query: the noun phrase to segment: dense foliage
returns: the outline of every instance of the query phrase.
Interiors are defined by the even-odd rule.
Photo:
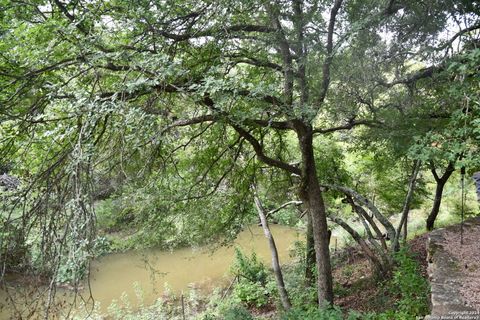
[[[402,225],[397,228],[387,219],[401,210],[406,214],[425,199],[427,179],[417,175],[428,163],[437,181],[437,168],[444,167],[451,171],[466,167],[470,173],[478,169],[480,130],[479,46],[480,10],[478,3],[466,0],[432,1],[395,0],[349,1],[345,0],[242,1],[126,1],[0,0],[0,168],[22,181],[15,192],[1,190],[6,200],[1,212],[0,242],[2,270],[27,272],[49,279],[49,302],[57,282],[71,282],[75,285],[87,273],[89,260],[107,248],[123,249],[159,245],[166,248],[232,240],[245,224],[255,221],[252,186],[256,184],[269,209],[294,199],[303,202],[297,210],[288,208],[283,217],[292,224],[306,224],[310,238],[306,250],[316,254],[305,261],[309,270],[315,265],[318,304],[333,303],[333,287],[327,218],[342,226],[361,246],[379,270],[387,271],[392,265],[392,254],[399,246],[386,244],[379,229],[370,230],[373,219],[383,226],[389,237],[398,240]],[[365,227],[366,238],[348,224],[354,213]],[[128,240],[110,244],[103,235],[119,231]]]

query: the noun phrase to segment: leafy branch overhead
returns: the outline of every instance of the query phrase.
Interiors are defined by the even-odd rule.
[[[318,303],[333,302],[333,290],[328,242],[327,208],[322,185],[331,185],[354,200],[353,208],[368,207],[393,236],[394,229],[372,205],[351,186],[340,186],[348,175],[341,167],[343,152],[336,149],[343,142],[359,149],[368,144],[392,149],[393,158],[416,158],[427,164],[447,155],[448,161],[472,165],[478,152],[478,44],[479,30],[478,5],[460,1],[430,1],[426,3],[399,0],[349,1],[340,0],[244,1],[131,1],[127,0],[89,1],[0,1],[0,164],[13,162],[14,172],[26,183],[8,217],[23,225],[25,240],[35,232],[48,234],[39,244],[48,257],[39,263],[54,274],[58,256],[78,246],[91,251],[95,236],[95,202],[129,190],[136,195],[131,200],[138,234],[147,244],[165,243],[174,238],[186,243],[233,238],[253,211],[250,185],[258,181],[260,190],[277,190],[271,197],[283,204],[298,198],[314,237]]]

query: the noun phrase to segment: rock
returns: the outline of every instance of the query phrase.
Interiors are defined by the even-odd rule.
[[[430,320],[441,319],[480,319],[480,311],[468,305],[466,299],[461,293],[466,283],[470,282],[468,273],[465,268],[470,263],[467,261],[461,261],[452,254],[451,247],[451,236],[453,232],[458,233],[458,226],[454,226],[445,229],[441,229],[431,232],[427,241],[427,255],[428,266],[427,270],[431,286],[431,314],[425,318]],[[470,228],[473,226],[480,226],[480,217],[469,221],[465,224]],[[466,234],[469,231],[465,230]]]

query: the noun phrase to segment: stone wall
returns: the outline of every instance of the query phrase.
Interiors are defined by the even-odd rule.
[[[461,292],[466,280],[465,269],[463,271],[464,261],[459,261],[448,251],[447,246],[451,245],[448,238],[448,234],[454,232],[459,233],[460,229],[459,224],[448,228],[435,230],[430,233],[427,243],[428,274],[431,287],[431,314],[424,319],[433,320],[448,319],[471,320],[480,319],[480,311],[472,307],[468,306]],[[465,235],[472,226],[480,226],[480,218],[476,218],[465,222]]]

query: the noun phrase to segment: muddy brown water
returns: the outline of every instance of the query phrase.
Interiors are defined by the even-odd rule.
[[[216,287],[228,284],[231,277],[229,271],[235,256],[234,250],[235,246],[240,248],[244,252],[249,254],[254,251],[260,259],[270,266],[271,258],[267,242],[260,227],[252,226],[240,233],[232,246],[222,247],[212,252],[211,248],[189,248],[177,249],[170,252],[157,249],[153,249],[106,255],[94,261],[91,267],[90,288],[98,313],[105,314],[112,302],[120,305],[127,301],[133,310],[137,309],[142,306],[152,305],[157,299],[169,291],[177,295],[188,292],[192,287],[198,290],[208,291]],[[273,224],[271,227],[278,249],[281,263],[289,262],[291,258],[289,252],[295,241],[303,238],[301,232],[288,227]],[[5,305],[6,295],[5,291],[0,291],[0,301],[4,306],[0,312],[0,319],[8,319],[12,312],[11,306]],[[59,288],[57,292],[63,297],[66,311],[71,303],[73,294],[68,290]],[[20,298],[16,297],[16,304],[21,309],[27,307],[31,301],[25,302]],[[90,296],[87,283],[76,300]],[[15,294],[26,288],[15,288],[11,287],[9,292]],[[144,298],[138,299],[139,291]]]

